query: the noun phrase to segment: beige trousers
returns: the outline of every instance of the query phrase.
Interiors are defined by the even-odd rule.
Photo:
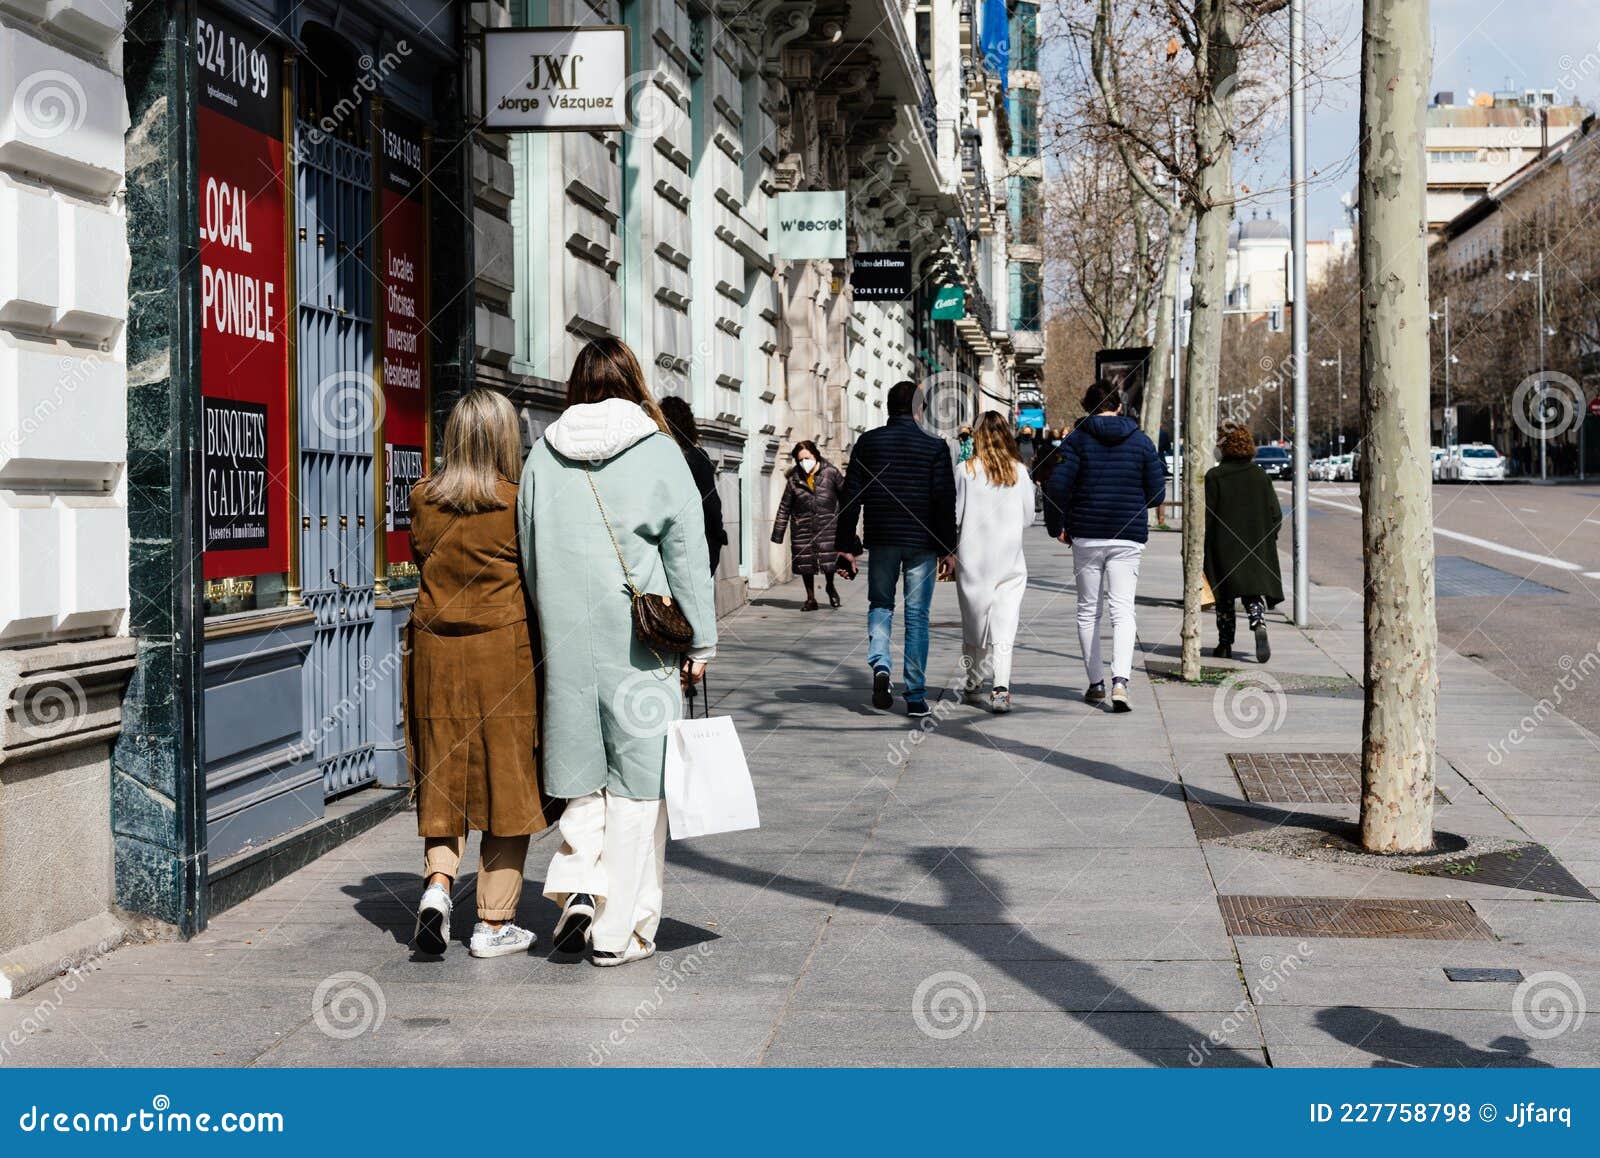
[[[603,791],[569,800],[558,824],[562,842],[552,859],[543,894],[560,905],[573,893],[591,893],[598,901],[592,931],[592,948],[606,952],[623,952],[635,934],[644,944],[653,944],[662,913],[667,817],[663,800],[633,800]]]
[[[523,885],[523,871],[530,839],[529,835],[501,837],[483,833],[480,851],[480,864],[476,883],[477,909],[480,921],[511,921],[515,916]],[[465,850],[466,838],[461,836],[425,838],[424,872],[426,877],[436,872],[445,874],[455,881]]]

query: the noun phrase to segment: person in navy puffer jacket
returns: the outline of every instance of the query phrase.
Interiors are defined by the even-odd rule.
[[[1077,596],[1077,622],[1088,682],[1085,701],[1100,704],[1106,697],[1100,641],[1101,606],[1108,607],[1113,631],[1111,704],[1115,712],[1131,711],[1128,692],[1136,634],[1135,599],[1140,561],[1148,536],[1148,509],[1161,503],[1165,489],[1164,470],[1156,448],[1134,420],[1123,415],[1120,389],[1112,382],[1097,379],[1082,399],[1087,416],[1061,444],[1061,458],[1046,484],[1046,521],[1049,534],[1072,546]]]

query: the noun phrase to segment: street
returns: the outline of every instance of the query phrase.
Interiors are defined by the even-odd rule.
[[[519,920],[542,938],[533,954],[473,961],[459,942],[440,960],[411,951],[422,852],[413,814],[404,811],[220,915],[195,939],[118,948],[0,1008],[0,1063],[20,1065],[418,1066],[427,1065],[1566,1066],[1600,1062],[1600,1019],[1583,1017],[1584,995],[1600,991],[1600,857],[1596,736],[1555,714],[1518,734],[1534,703],[1475,662],[1442,650],[1438,826],[1445,847],[1472,853],[1404,861],[1355,855],[1340,843],[1355,812],[1341,784],[1304,763],[1298,784],[1272,779],[1274,754],[1353,753],[1360,747],[1360,607],[1352,590],[1320,586],[1316,628],[1302,633],[1272,614],[1273,663],[1207,661],[1207,679],[1189,686],[1170,677],[1178,645],[1179,535],[1154,533],[1143,564],[1133,715],[1083,704],[1069,552],[1036,528],[1027,539],[1030,573],[1009,716],[961,705],[947,690],[924,725],[869,707],[864,655],[865,579],[843,584],[844,608],[802,614],[799,584],[778,586],[723,621],[723,646],[710,674],[714,712],[733,716],[753,770],[763,819],[759,830],[669,844],[665,917],[656,959],[607,971],[548,954],[555,907],[538,895],[552,835],[534,840]],[[939,584],[934,604],[930,687],[948,689],[958,677],[960,631],[954,584]],[[1331,566],[1354,518],[1329,507],[1314,540]],[[458,940],[469,921],[473,876],[457,885]],[[1544,862],[1546,848],[1562,868],[1528,880],[1513,868]]]
[[[1433,490],[1438,576],[1437,614],[1440,643],[1473,659],[1536,701],[1550,696],[1558,680],[1577,664],[1587,673],[1600,650],[1600,484],[1555,486],[1512,482],[1500,484],[1435,483]],[[1313,483],[1310,488],[1309,534],[1312,582],[1361,590],[1362,567],[1358,488],[1354,484]],[[1560,712],[1594,732],[1600,732],[1600,695],[1591,690],[1564,697]],[[1277,487],[1286,509],[1291,501],[1288,485]],[[1464,559],[1498,573],[1488,573],[1455,561]],[[1312,588],[1315,612],[1322,614],[1316,587]],[[1288,549],[1287,525],[1279,546]]]

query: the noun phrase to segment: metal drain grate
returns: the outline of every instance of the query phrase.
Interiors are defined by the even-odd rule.
[[[1564,592],[1543,584],[1462,556],[1438,556],[1435,562],[1436,596],[1441,597],[1471,597],[1517,595],[1556,595]]]
[[[1360,756],[1354,753],[1229,753],[1228,757],[1247,799],[1257,803],[1360,804]],[[1443,793],[1436,788],[1436,801],[1449,803]]]
[[[1466,902],[1455,900],[1384,900],[1316,897],[1281,897],[1222,895],[1218,899],[1228,934],[1238,936],[1290,936],[1456,940],[1493,940],[1493,933]]]
[[[1416,873],[1587,900],[1595,899],[1591,892],[1543,846],[1533,845],[1412,869]]]
[[[1520,970],[1513,968],[1446,967],[1443,970],[1448,980],[1460,983],[1515,983],[1523,981],[1524,977]]]

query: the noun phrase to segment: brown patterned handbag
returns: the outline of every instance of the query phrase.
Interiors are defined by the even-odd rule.
[[[668,666],[661,653],[682,653],[690,647],[693,639],[693,628],[671,596],[640,591],[636,586],[616,538],[606,510],[593,481],[592,473],[586,463],[585,473],[623,573],[625,586],[631,598],[634,635],[651,650],[665,670]]]

